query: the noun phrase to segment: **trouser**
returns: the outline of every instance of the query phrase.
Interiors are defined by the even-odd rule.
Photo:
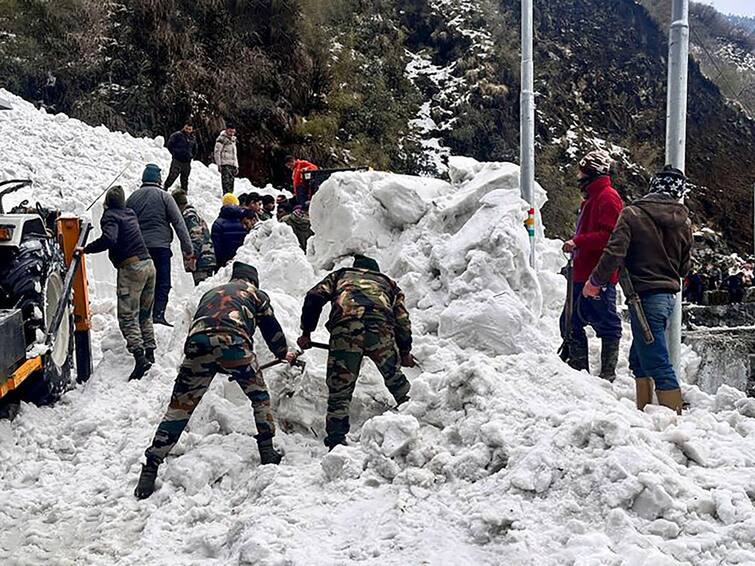
[[[222,190],[223,194],[230,193],[234,193],[234,186],[235,178],[238,173],[238,168],[234,166],[228,165],[222,165],[220,168],[221,176],[221,180]]]
[[[654,338],[654,343],[647,345],[643,338],[642,330],[633,313],[630,309],[633,340],[629,357],[629,366],[636,378],[648,377],[653,378],[657,390],[665,391],[679,388],[679,383],[675,372],[670,360],[666,338],[666,331],[675,305],[676,295],[672,293],[660,293],[645,296],[641,300],[643,309]]]
[[[180,175],[180,182],[181,188],[184,192],[188,192],[188,183],[191,170],[191,162],[181,162],[175,159],[174,158],[171,162],[169,173],[164,185],[165,190],[168,190]]]
[[[155,292],[155,268],[152,260],[146,259],[118,268],[117,273],[117,314],[120,329],[126,341],[128,351],[133,353],[138,350],[152,349],[156,347],[152,321],[152,311]]]
[[[148,250],[153,260],[156,272],[154,309],[153,312],[155,317],[164,316],[168,301],[171,288],[171,263],[172,253],[170,248],[149,248]]]
[[[345,321],[334,326],[331,330],[327,368],[327,384],[329,393],[327,407],[326,429],[327,435],[326,444],[331,445],[345,437],[349,430],[349,408],[363,359],[365,355],[375,363],[383,378],[387,388],[397,401],[408,394],[411,385],[401,371],[399,352],[396,345],[394,330],[385,320],[357,320]]]
[[[251,344],[239,336],[228,334],[207,334],[201,333],[187,338],[184,349],[185,357],[181,365],[173,390],[168,410],[158,428],[152,443],[145,453],[148,462],[157,464],[161,463],[177,443],[193,412],[206,392],[216,373],[229,375],[231,381],[236,381],[250,400],[252,405],[257,432],[257,440],[272,438],[275,433],[275,428],[268,390],[258,366]]]
[[[194,281],[195,286],[199,285],[202,282],[207,279],[211,276],[211,270],[197,270],[191,273]]]
[[[620,340],[622,331],[621,321],[616,308],[616,285],[608,284],[597,299],[589,299],[581,296],[585,283],[574,282],[572,326],[572,341],[586,346],[587,340],[585,329],[587,325],[591,326],[599,338]],[[561,329],[565,328],[564,314],[562,312],[561,321]]]

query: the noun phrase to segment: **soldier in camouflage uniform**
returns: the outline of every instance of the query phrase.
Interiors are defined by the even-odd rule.
[[[296,355],[289,352],[284,334],[275,316],[268,296],[258,289],[258,276],[255,267],[235,261],[230,282],[210,290],[202,297],[184,346],[185,356],[178,374],[167,413],[158,428],[152,443],[145,453],[146,457],[135,493],[137,498],[146,498],[153,492],[158,467],[175,445],[216,373],[226,374],[240,385],[252,404],[257,431],[256,437],[262,464],[278,464],[282,456],[272,447],[275,428],[269,395],[253,351],[253,336],[257,325],[267,345],[277,358],[292,363]]]
[[[415,363],[411,355],[412,339],[410,319],[404,303],[404,295],[396,283],[380,271],[377,261],[357,254],[352,268],[346,268],[332,273],[308,292],[303,308],[301,321],[302,335],[297,342],[303,350],[311,347],[310,334],[316,329],[322,309],[327,302],[333,303],[327,327],[331,333],[327,371],[328,399],[325,443],[330,449],[339,444],[345,444],[345,437],[349,430],[349,408],[364,355],[368,356],[376,365],[398,405],[408,401],[409,383],[401,371],[401,366],[414,367]]]
[[[217,264],[210,232],[206,223],[199,215],[195,208],[188,203],[186,192],[179,190],[172,193],[173,197],[181,212],[192,242],[194,250],[194,257],[189,263],[185,262],[186,270],[192,273],[195,285],[197,285],[209,277],[215,272]]]
[[[300,206],[296,206],[291,213],[283,214],[279,217],[279,221],[288,225],[292,228],[301,248],[306,252],[308,239],[315,234],[311,229],[311,225],[309,215]]]

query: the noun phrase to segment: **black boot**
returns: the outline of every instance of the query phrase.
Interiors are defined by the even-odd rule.
[[[257,441],[260,457],[261,465],[271,464],[278,465],[282,459],[282,455],[276,451],[273,445],[273,436],[259,438],[258,436]]]
[[[339,419],[333,418],[328,418],[326,421],[326,429],[327,435],[324,440],[324,444],[328,447],[330,452],[336,445],[348,445],[345,438],[350,428],[349,417]]]
[[[588,346],[587,341],[583,342],[572,340],[568,345],[569,358],[567,362],[569,366],[576,370],[584,370],[589,372]]]
[[[147,348],[149,349],[145,349],[145,356],[148,361],[151,365],[155,363],[155,349],[151,348]]]
[[[145,355],[144,350],[135,350],[133,354],[135,361],[135,365],[134,369],[130,375],[128,380],[136,380],[141,379],[144,375],[150,368],[151,364]]]
[[[134,494],[137,499],[146,499],[154,492],[155,486],[155,482],[158,470],[158,464],[148,460],[146,464],[143,465]]]
[[[169,327],[173,327],[173,324],[169,323],[165,318],[164,312],[159,312],[161,313],[154,313],[153,316],[153,324],[156,324],[165,326]]]
[[[600,377],[609,381],[612,382],[616,379],[616,368],[618,360],[619,349],[620,341],[612,338],[602,338],[601,357],[601,366]]]

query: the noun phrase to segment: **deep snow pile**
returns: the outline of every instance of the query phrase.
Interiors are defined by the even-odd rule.
[[[538,271],[528,268],[526,233],[522,226],[526,205],[518,197],[517,166],[455,158],[450,163],[451,182],[381,173],[339,174],[323,186],[311,208],[315,235],[305,258],[288,227],[267,221],[249,236],[239,258],[256,264],[291,343],[296,337],[302,294],[329,269],[348,263],[349,253],[373,253],[406,292],[415,329],[416,355],[423,368],[406,371],[412,383],[412,401],[396,413],[375,369],[366,362],[352,408],[352,446],[328,454],[321,443],[325,401],[324,354],[307,352],[307,371],[267,371],[281,432],[276,441],[287,451],[282,466],[258,467],[251,410],[237,386],[219,377],[203,400],[173,456],[161,468],[158,492],[143,503],[131,497],[142,454],[167,404],[186,329],[196,302],[212,280],[197,290],[181,285],[171,299],[175,330],[159,328],[158,363],[140,383],[126,382],[130,364],[115,324],[110,272],[91,269],[102,351],[94,378],[51,409],[25,406],[15,422],[0,422],[0,474],[4,498],[0,510],[0,561],[4,564],[366,564],[728,564],[755,563],[755,401],[726,386],[713,397],[687,386],[684,393],[693,407],[681,418],[655,405],[642,414],[633,408],[633,381],[623,373],[614,384],[566,368],[554,353],[558,342],[556,318],[563,296],[558,243],[540,238]],[[67,128],[75,128],[74,150],[82,160],[105,163],[109,152],[165,162],[167,154],[151,141],[138,140],[43,115],[24,105],[0,118],[5,175],[17,175],[34,163],[38,197],[52,198],[61,180],[86,176],[80,165],[59,166],[47,156],[62,150]],[[219,201],[216,172],[197,166],[195,173],[213,187],[198,189],[203,213],[210,221]],[[33,122],[24,152],[16,150],[13,131]],[[99,192],[95,183],[76,192],[73,208]],[[272,356],[258,344],[261,361]]]

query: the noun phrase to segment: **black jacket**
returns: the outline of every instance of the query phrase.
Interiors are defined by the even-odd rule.
[[[235,255],[238,249],[243,243],[248,233],[241,222],[244,212],[240,207],[229,205],[222,207],[218,219],[214,222],[211,232],[211,236],[216,257],[218,268],[226,265]]]
[[[136,257],[143,260],[150,257],[142,236],[136,214],[130,208],[110,208],[105,210],[101,219],[101,225],[102,235],[96,240],[86,246],[84,251],[88,254],[101,252],[107,250],[109,258],[117,269],[127,258]]]
[[[174,159],[180,162],[186,163],[191,162],[196,155],[197,151],[197,143],[195,137],[186,134],[181,130],[173,133],[168,140],[167,147]]]

